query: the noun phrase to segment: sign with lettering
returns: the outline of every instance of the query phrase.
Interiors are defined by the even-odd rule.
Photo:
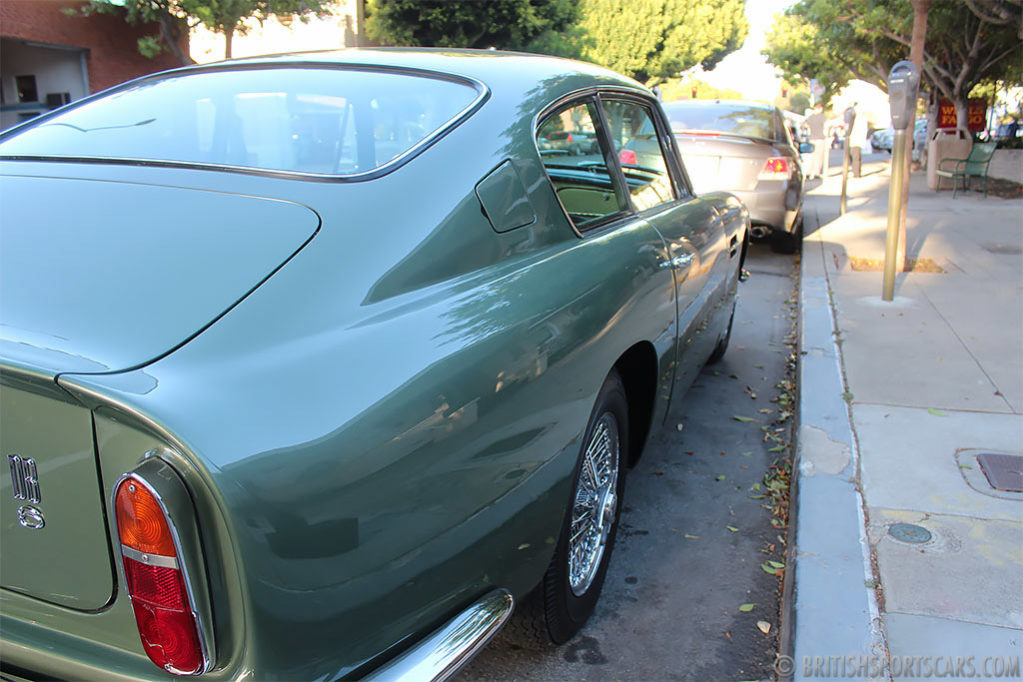
[[[979,132],[985,130],[987,118],[987,104],[985,100],[977,98],[969,99],[968,120],[968,127],[971,132]],[[955,106],[951,101],[941,98],[938,119],[938,129],[955,129],[957,120]]]

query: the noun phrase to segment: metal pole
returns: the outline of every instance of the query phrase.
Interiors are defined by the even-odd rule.
[[[897,128],[894,133],[887,229],[882,299],[888,302],[893,301],[895,280],[897,255],[903,198],[905,190],[905,169],[907,149],[907,135],[906,130]]]
[[[850,142],[850,138],[847,132],[843,145],[843,157],[842,182],[840,200],[840,215],[845,215],[847,206],[847,188],[851,153]]]

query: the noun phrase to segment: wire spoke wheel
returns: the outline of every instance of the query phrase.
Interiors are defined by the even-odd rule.
[[[614,523],[617,506],[620,442],[618,423],[614,413],[606,412],[599,419],[586,448],[580,468],[578,485],[573,505],[569,535],[569,585],[573,594],[578,597],[588,590],[597,572],[607,545],[608,536]]]

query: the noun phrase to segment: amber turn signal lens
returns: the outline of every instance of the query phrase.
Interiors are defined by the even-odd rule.
[[[132,477],[127,477],[120,485],[116,495],[115,506],[118,532],[121,544],[146,554],[154,554],[171,557],[177,557],[172,534],[157,499],[144,485]]]

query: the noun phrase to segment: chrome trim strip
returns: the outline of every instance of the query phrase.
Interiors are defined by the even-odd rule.
[[[121,546],[121,553],[125,557],[146,565],[175,569],[179,568],[177,558],[154,554],[145,554],[123,544]]]
[[[479,653],[504,624],[511,614],[515,601],[508,591],[502,588],[492,591],[481,598],[440,628],[394,660],[369,674],[364,680],[418,682],[447,680]]]

